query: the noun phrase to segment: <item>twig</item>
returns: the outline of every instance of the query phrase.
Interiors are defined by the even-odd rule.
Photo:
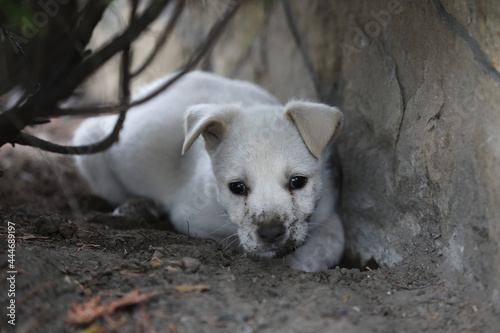
[[[302,56],[305,65],[310,75],[316,90],[319,96],[321,89],[321,83],[315,71],[313,66],[312,61],[306,49],[305,44],[299,31],[288,0],[283,0],[281,1],[284,11],[286,20],[291,33],[298,48]]]
[[[82,155],[87,154],[91,154],[103,151],[109,148],[112,144],[116,142],[124,121],[126,112],[121,112],[111,133],[105,139],[89,145],[75,146],[68,146],[60,145],[44,140],[23,132],[19,133],[16,139],[11,143],[38,148],[50,152],[61,154]]]
[[[83,250],[85,248],[100,248],[101,246],[102,245],[90,244],[84,244],[77,248],[77,252],[79,252]]]
[[[82,45],[81,46],[83,47],[88,44],[93,33],[95,27],[101,19],[103,14],[109,3],[109,0],[91,0],[86,4],[86,9],[92,8],[92,10],[85,10],[84,14],[80,20],[81,23],[78,28],[77,32],[78,38]]]
[[[132,41],[138,37],[140,33],[160,15],[170,0],[156,0],[150,2],[149,6],[140,17],[134,19],[123,33],[97,52],[92,54],[71,72],[68,78],[55,87],[55,92],[45,91],[48,93],[47,100],[56,101],[60,100],[61,96],[69,96],[78,85],[86,78],[98,68],[99,68],[113,56],[127,47]]]
[[[56,65],[51,67],[50,73],[46,76],[41,78],[40,83],[41,87],[51,86],[59,84],[61,81],[65,82],[67,73],[80,64],[85,55],[85,47],[89,42],[95,28],[101,19],[109,3],[107,0],[89,0],[82,11],[72,19],[80,23],[74,30],[69,28],[67,23],[58,16],[55,17],[59,24],[61,32],[57,34],[59,37],[55,45],[51,45],[51,54],[56,56],[58,60]],[[44,66],[45,62],[43,60],[40,66]]]
[[[150,100],[158,95],[169,87],[185,74],[195,68],[198,63],[209,50],[220,35],[230,20],[235,14],[241,4],[241,0],[232,7],[227,10],[219,21],[212,27],[205,40],[195,52],[184,67],[174,75],[170,79],[157,89],[141,99],[132,102],[122,101],[118,106],[107,106],[94,109],[89,108],[85,109],[85,113],[91,113],[96,110],[110,112],[119,110],[120,115],[111,134],[104,139],[94,144],[81,146],[64,146],[55,144],[35,137],[25,133],[20,133],[12,143],[14,144],[27,145],[48,151],[61,154],[73,154],[77,155],[97,153],[103,151],[111,146],[117,139],[125,118],[125,114],[128,109],[146,102]],[[59,109],[59,115],[62,115],[62,109]],[[49,111],[48,117],[52,116]]]
[[[131,73],[131,76],[134,77],[138,75],[144,71],[150,64],[155,58],[158,53],[170,35],[178,20],[185,7],[185,0],[178,0],[176,6],[172,15],[169,21],[160,36],[157,40],[155,47],[151,53],[149,54],[147,58],[138,69]]]
[[[222,18],[212,27],[203,43],[198,48],[184,67],[174,75],[166,82],[156,90],[143,98],[135,101],[131,103],[131,107],[147,102],[158,95],[170,86],[181,77],[188,72],[194,69],[199,62],[210,49],[213,44],[224,30],[225,27],[237,11],[243,0],[239,0],[223,14]]]
[[[20,236],[16,238],[20,240],[24,240],[41,239],[50,239],[50,237],[43,236],[27,235],[23,235],[25,236]]]
[[[121,83],[120,88],[120,93],[119,100],[124,104],[128,104],[130,101],[130,95],[131,97],[130,88],[131,77],[130,70],[130,66],[132,55],[131,46],[130,48],[130,41],[123,49],[122,53],[121,64],[120,79]],[[131,4],[130,22],[133,22],[136,12],[138,4],[138,0],[130,0]],[[128,110],[124,110],[122,112],[124,113]]]
[[[1,29],[6,37],[8,38],[11,43],[12,46],[15,46],[17,52],[15,53],[19,52],[24,55],[24,52],[18,40],[15,35],[6,30],[3,26]]]
[[[123,111],[130,107],[128,104],[122,104],[105,105],[97,106],[93,106],[78,108],[56,108],[50,111],[48,116],[52,118],[62,117],[69,116],[74,116],[85,117],[89,116],[114,113],[118,113]]]
[[[226,11],[222,17],[211,29],[203,43],[191,57],[181,70],[180,70],[159,88],[143,98],[139,100],[133,101],[129,106],[122,103],[115,105],[100,106],[84,108],[60,108],[47,112],[49,117],[76,116],[96,115],[100,114],[120,112],[130,107],[134,107],[150,100],[165,90],[186,73],[194,69],[199,62],[218,38],[224,28],[234,15],[238,9],[242,1],[240,0],[232,7]]]

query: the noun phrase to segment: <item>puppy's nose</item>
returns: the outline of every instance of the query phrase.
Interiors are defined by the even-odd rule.
[[[261,226],[259,227],[257,232],[262,241],[266,243],[275,243],[281,241],[284,237],[286,233],[286,230],[285,226],[281,225],[272,225],[270,226]]]

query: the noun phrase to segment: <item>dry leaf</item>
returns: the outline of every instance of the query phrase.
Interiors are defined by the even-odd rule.
[[[130,270],[124,269],[119,271],[120,274],[125,276],[128,277],[132,277],[141,276],[143,275],[142,271],[138,270]]]
[[[98,304],[100,300],[100,296],[93,296],[90,300],[86,301],[81,305],[74,303],[72,307],[68,308],[67,313],[67,322],[71,323],[80,324],[88,323],[92,321],[96,318],[102,316],[104,312],[104,307]]]
[[[89,323],[101,316],[112,313],[118,308],[127,306],[139,303],[157,294],[159,291],[152,291],[148,293],[141,294],[138,290],[135,290],[117,300],[112,301],[105,305],[99,304],[100,300],[100,296],[95,296],[81,305],[74,303],[72,307],[68,308],[66,321],[69,323],[80,324]]]
[[[178,266],[182,266],[183,265],[182,261],[178,260],[168,260],[167,262],[170,264]]]
[[[174,267],[169,265],[164,268],[167,272],[172,273],[180,272],[180,269],[178,267]]]
[[[150,265],[153,267],[159,267],[163,264],[162,260],[157,257],[153,258],[150,262]]]
[[[29,234],[25,234],[25,235],[18,237],[16,237],[20,240],[24,240],[39,239],[50,239],[50,237],[40,236],[33,235]]]
[[[108,310],[109,314],[114,312],[116,308],[123,307],[139,303],[159,293],[157,292],[159,291],[152,291],[148,293],[142,294],[136,289],[124,296],[120,299],[113,301],[108,305]]]
[[[210,290],[210,287],[207,285],[202,284],[199,284],[195,285],[179,285],[173,288],[177,291],[178,291],[182,293],[188,293],[198,291],[206,291]]]

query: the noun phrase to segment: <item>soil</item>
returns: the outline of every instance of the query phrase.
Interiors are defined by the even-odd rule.
[[[114,208],[90,194],[85,184],[79,179],[71,158],[43,153],[31,148],[19,147],[3,147],[0,151],[0,169],[4,173],[0,180],[0,243],[1,263],[0,301],[1,307],[0,332],[302,332],[495,332],[500,325],[499,312],[484,297],[486,293],[466,285],[456,285],[431,274],[422,265],[412,264],[411,258],[396,268],[361,268],[338,267],[315,273],[307,273],[255,261],[236,251],[222,247],[214,241],[178,235],[168,229],[168,222],[153,214],[145,217],[110,215]],[[8,226],[15,228],[15,274],[6,273],[13,270],[8,260]],[[10,325],[7,306],[15,299],[15,326]],[[43,134],[47,137],[59,136],[67,140],[67,135],[55,129]],[[72,129],[75,124],[61,120],[58,128]],[[8,290],[15,288],[15,297],[9,296]],[[13,284],[6,278],[13,275],[16,279]]]

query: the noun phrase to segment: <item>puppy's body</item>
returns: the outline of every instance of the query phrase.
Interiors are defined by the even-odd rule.
[[[332,138],[338,134],[341,118],[341,112],[323,105],[293,101],[284,107],[271,95],[252,84],[223,78],[208,73],[194,72],[183,77],[169,89],[149,102],[129,111],[118,143],[104,153],[77,157],[77,166],[94,193],[116,204],[136,195],[160,201],[178,232],[196,236],[231,242],[238,235],[240,243],[246,251],[261,257],[285,257],[285,263],[297,269],[312,271],[336,264],[342,254],[344,239],[342,226],[335,212],[336,190],[332,187],[326,161],[329,155],[323,152]],[[116,115],[85,120],[75,134],[74,144],[85,144],[101,138],[110,132],[116,120]],[[140,95],[146,94],[162,83],[166,78],[149,85]]]

